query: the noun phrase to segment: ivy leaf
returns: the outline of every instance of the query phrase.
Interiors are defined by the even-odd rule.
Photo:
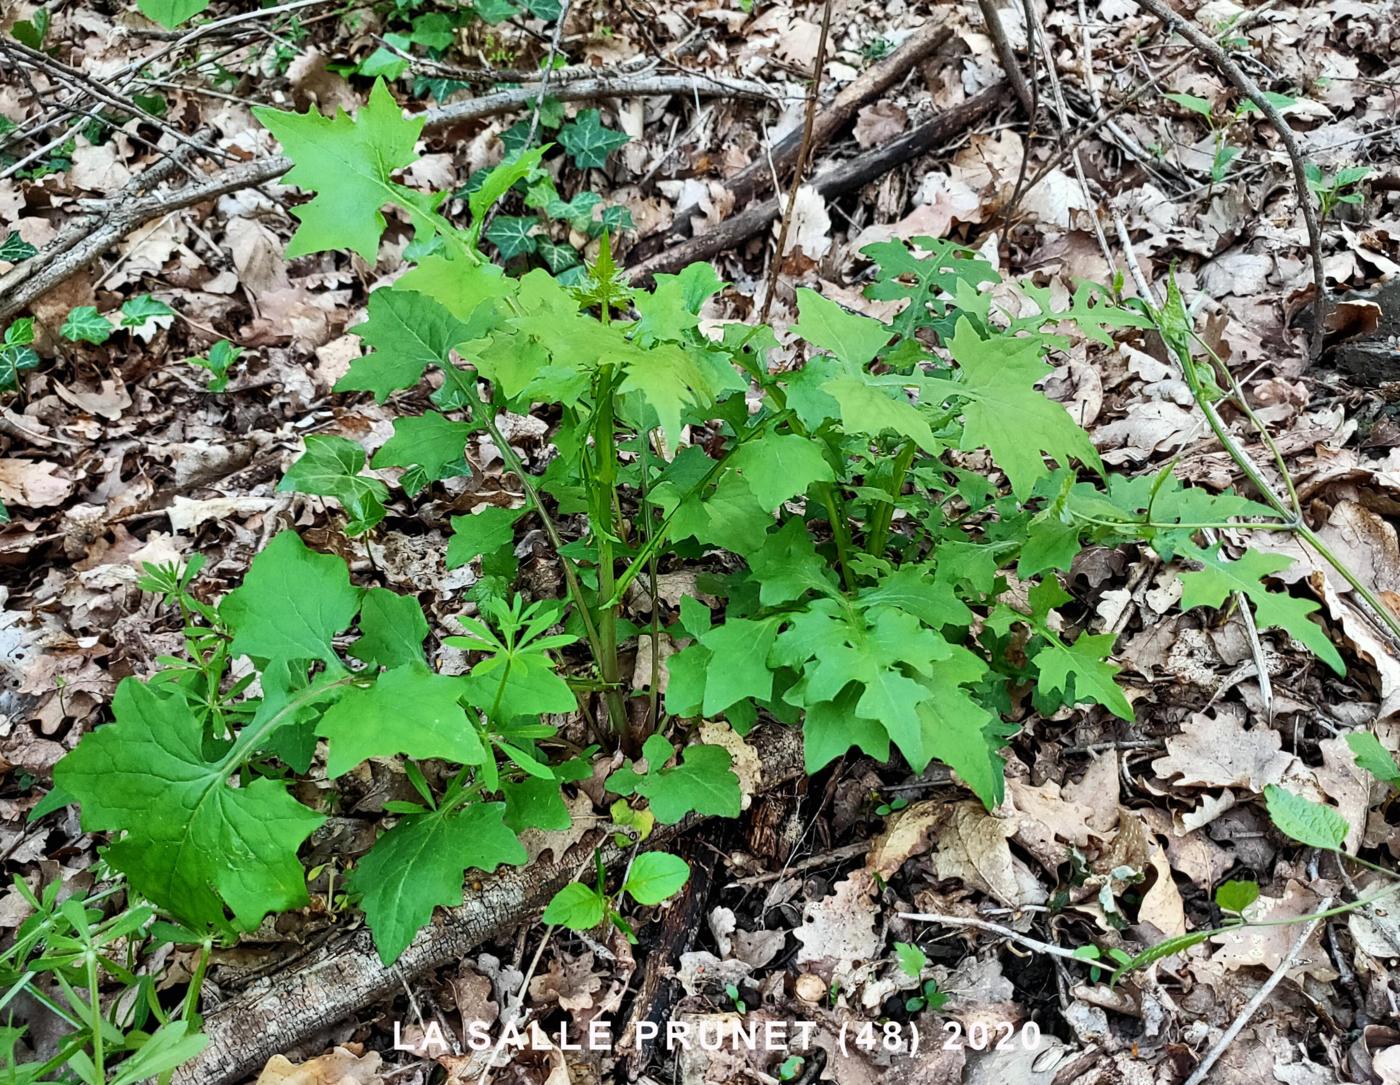
[[[637,903],[646,906],[659,904],[678,892],[688,881],[691,873],[689,865],[678,856],[660,852],[645,852],[635,857],[623,888]]]
[[[235,633],[229,650],[235,655],[284,660],[320,660],[340,670],[331,639],[350,625],[361,603],[360,591],[351,586],[344,559],[308,550],[295,532],[285,531],[277,535],[253,560],[242,585],[223,600],[219,612]]]
[[[602,202],[602,196],[589,190],[582,190],[566,202],[556,195],[545,203],[543,209],[548,218],[565,221],[579,230],[591,223],[593,210]]]
[[[73,342],[84,341],[94,345],[101,345],[109,339],[115,329],[108,318],[100,314],[94,306],[80,306],[70,310],[59,332],[66,339]]]
[[[478,222],[484,218],[488,210],[518,182],[527,178],[539,167],[539,161],[548,148],[538,147],[509,156],[488,172],[482,184],[471,193],[468,199],[469,209],[474,221],[473,230],[479,230]]]
[[[387,965],[395,961],[412,940],[413,936],[430,921],[435,907],[460,905],[463,900],[465,871],[471,867],[490,872],[501,864],[522,865],[528,857],[516,836],[504,823],[505,804],[478,802],[451,812],[436,811],[405,819],[380,838],[350,876],[349,887],[358,894],[380,958]]]
[[[359,620],[361,636],[348,650],[350,655],[365,662],[388,669],[411,663],[424,662],[423,643],[430,630],[418,600],[411,595],[402,595],[387,589],[375,587],[365,594]]]
[[[1005,473],[1017,498],[1027,499],[1036,481],[1048,474],[1043,458],[1047,455],[1064,465],[1075,458],[1102,473],[1100,458],[1088,436],[1062,405],[1049,399],[1034,386],[1048,375],[1051,367],[1043,360],[1040,341],[1034,337],[982,339],[966,318],[960,318],[949,346],[963,378],[954,387],[969,400],[963,405],[963,447],[966,451],[985,446]]]
[[[486,758],[485,750],[476,731],[458,701],[464,692],[462,679],[435,674],[420,662],[410,662],[383,673],[369,688],[351,688],[325,712],[315,732],[329,740],[326,772],[333,779],[372,757],[387,757],[400,754],[417,759],[437,758],[463,765],[480,765]]]
[[[544,261],[551,274],[558,275],[569,268],[578,266],[581,262],[578,251],[568,244],[555,242],[547,238],[540,237],[535,239],[537,243],[537,252]]]
[[[509,260],[517,256],[533,253],[536,249],[538,241],[530,232],[539,225],[538,219],[531,217],[501,216],[496,217],[486,229],[484,236],[494,244],[503,260]]]
[[[316,193],[311,201],[292,210],[301,223],[286,250],[286,258],[346,247],[373,263],[386,222],[380,209],[389,202],[417,212],[429,207],[429,198],[391,180],[391,173],[416,161],[415,145],[424,123],[423,116],[405,117],[382,79],[377,78],[366,105],[353,118],[340,109],[332,119],[312,110],[302,115],[254,106],[253,115],[275,135],[294,164],[284,181]]]
[[[12,263],[19,263],[36,255],[38,250],[34,246],[23,240],[17,231],[10,231],[0,244],[0,261]]]
[[[19,390],[20,373],[26,370],[36,368],[40,359],[30,345],[34,339],[34,318],[27,317],[18,319],[8,326],[0,345],[0,392]]]
[[[791,329],[814,345],[827,350],[848,366],[858,368],[865,366],[890,341],[891,329],[877,320],[847,311],[832,301],[807,288],[797,288],[800,319]]]
[[[453,534],[448,543],[446,565],[448,569],[457,568],[480,556],[493,553],[514,541],[514,523],[525,514],[527,508],[505,509],[485,505],[472,515],[451,517]]]
[[[1231,593],[1240,591],[1254,604],[1256,621],[1260,627],[1280,629],[1294,637],[1341,675],[1346,674],[1345,663],[1323,628],[1310,620],[1309,615],[1319,609],[1319,603],[1266,589],[1262,579],[1289,567],[1293,561],[1286,556],[1255,549],[1247,550],[1238,560],[1230,561],[1222,555],[1220,542],[1207,549],[1193,547],[1184,551],[1185,555],[1204,564],[1204,569],[1181,574],[1183,589],[1180,605],[1183,611],[1204,605],[1218,608]]]
[[[120,308],[121,317],[120,322],[122,328],[139,329],[158,319],[176,316],[175,311],[169,305],[156,299],[149,294],[142,294],[127,300]]]
[[[138,7],[142,14],[168,29],[173,29],[190,18],[208,8],[210,0],[138,0]]]
[[[1115,679],[1121,669],[1106,661],[1116,639],[1114,634],[1082,634],[1071,644],[1067,644],[1046,627],[1043,631],[1046,642],[1031,658],[1038,670],[1038,685],[1042,693],[1060,696],[1065,705],[1081,704],[1087,701],[1102,705],[1121,718],[1130,722],[1134,719],[1133,708]]]
[[[580,169],[603,168],[610,153],[629,142],[629,137],[624,133],[603,127],[601,113],[597,108],[580,112],[573,120],[562,127],[559,134],[559,141]]]
[[[1383,746],[1375,735],[1369,732],[1353,731],[1346,736],[1347,743],[1353,754],[1358,765],[1383,782],[1395,787],[1400,787],[1400,767],[1391,753]]]
[[[428,411],[420,416],[407,416],[396,418],[393,424],[394,434],[374,455],[372,466],[377,469],[394,466],[420,468],[424,479],[430,482],[470,473],[465,461],[465,445],[475,427],[469,423],[453,421],[434,411]]]
[[[743,444],[730,459],[730,468],[742,476],[765,510],[772,511],[788,500],[805,493],[809,486],[818,481],[832,482],[835,474],[815,441],[795,435],[767,435]]]
[[[381,480],[359,474],[365,464],[365,453],[358,443],[339,436],[313,434],[305,437],[305,452],[290,468],[277,487],[279,492],[293,492],[331,497],[339,501],[348,516],[346,533],[352,537],[367,532],[383,519],[385,512],[384,503],[389,497],[388,487]]]
[[[605,902],[596,889],[581,883],[572,883],[560,889],[555,895],[541,917],[544,924],[561,926],[578,931],[588,931],[602,923],[605,910]]]
[[[418,384],[427,366],[449,367],[452,348],[472,337],[471,329],[437,301],[423,293],[401,288],[383,288],[370,294],[367,321],[351,330],[374,348],[375,352],[352,362],[350,370],[335,386],[336,391],[368,390],[382,403],[393,392]]]
[[[305,875],[297,857],[298,847],[324,819],[291,798],[282,783],[260,776],[235,789],[228,783],[255,743],[243,739],[215,761],[204,757],[204,727],[179,695],[163,697],[148,685],[129,677],[120,684],[112,704],[116,723],[93,730],[55,768],[55,783],[79,802],[83,829],[126,833],[106,849],[107,860],[126,874],[135,889],[184,921],[200,926],[223,925],[226,903],[244,929],[253,929],[267,913],[306,905]]]
[[[1269,784],[1264,789],[1267,810],[1273,823],[1282,833],[1307,846],[1334,851],[1338,850],[1348,834],[1350,826],[1338,811],[1330,806],[1301,797],[1274,784]]]

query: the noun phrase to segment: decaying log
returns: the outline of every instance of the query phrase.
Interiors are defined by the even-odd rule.
[[[1008,85],[1002,81],[961,104],[939,114],[892,141],[813,177],[809,184],[825,199],[848,193],[921,154],[935,150],[974,126],[1007,101]],[[693,262],[707,260],[734,247],[763,230],[781,215],[780,201],[774,197],[644,261],[629,266],[628,273],[633,283],[644,283],[657,273],[673,273]]]
[[[272,1055],[281,1053],[366,1006],[401,993],[404,982],[465,956],[481,943],[529,921],[562,886],[578,878],[581,868],[592,869],[591,855],[596,847],[610,868],[626,862],[627,852],[615,846],[612,831],[593,829],[563,856],[540,857],[531,865],[484,878],[480,891],[469,891],[463,906],[440,911],[391,968],[383,965],[364,928],[335,940],[278,974],[258,981],[209,1012],[204,1027],[210,1041],[202,1053],[175,1072],[174,1085],[227,1085],[259,1069]],[[778,724],[758,728],[748,739],[758,752],[762,767],[760,790],[769,791],[803,775],[802,742],[798,731]],[[658,827],[645,846],[661,847],[704,819],[695,816],[671,827]]]

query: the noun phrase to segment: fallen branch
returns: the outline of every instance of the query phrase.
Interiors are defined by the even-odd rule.
[[[951,40],[951,32],[942,25],[930,23],[918,29],[893,52],[872,66],[838,93],[830,104],[814,118],[810,149],[814,153],[848,125],[859,108],[882,95],[907,75],[909,71],[933,55]],[[733,207],[743,207],[772,188],[775,173],[780,176],[794,165],[802,147],[802,131],[800,127],[786,136],[773,147],[770,155],[759,156],[725,183],[725,192],[733,197]],[[677,210],[669,227],[643,237],[633,246],[631,259],[639,263],[646,261],[677,241],[691,237],[693,219],[704,214],[699,206],[692,204]]]
[[[90,263],[148,221],[235,191],[270,182],[291,169],[292,161],[281,155],[258,159],[220,171],[201,182],[168,191],[132,198],[145,184],[140,177],[110,199],[89,202],[85,214],[73,219],[60,238],[36,255],[0,277],[0,323],[11,319],[36,299]],[[570,101],[677,95],[767,100],[777,96],[772,88],[754,81],[678,75],[645,74],[595,79],[583,79],[552,87],[553,97]],[[433,131],[531,106],[538,92],[538,86],[525,86],[428,110],[423,130]]]
[[[885,145],[815,176],[809,184],[821,197],[828,199],[852,191],[926,152],[934,150],[975,125],[1006,101],[1007,83],[1001,82],[959,105],[942,113]],[[647,259],[630,265],[627,271],[632,282],[639,283],[658,273],[672,273],[693,262],[706,260],[737,245],[758,233],[780,216],[780,200],[773,198],[724,221],[693,238]]]
[[[447,962],[457,961],[486,940],[528,922],[564,884],[574,881],[582,864],[597,847],[609,868],[625,862],[631,849],[617,849],[611,830],[600,828],[590,832],[563,855],[539,858],[531,865],[484,878],[480,891],[469,891],[464,905],[438,913],[392,967],[383,965],[364,928],[336,940],[275,976],[263,979],[209,1012],[204,1025],[209,1042],[201,1054],[177,1070],[173,1085],[225,1085],[258,1070],[273,1054],[283,1053],[364,1006],[396,995],[405,982]],[[762,790],[769,791],[803,775],[802,743],[798,731],[779,724],[758,729],[750,737],[762,764]],[[662,846],[705,819],[693,816],[675,826],[658,828],[647,841],[647,847]]]

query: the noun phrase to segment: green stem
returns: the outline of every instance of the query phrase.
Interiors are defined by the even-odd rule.
[[[724,456],[714,461],[705,474],[684,492],[670,513],[664,518],[616,580],[613,594],[604,605],[615,606],[621,602],[621,595],[637,576],[646,569],[668,539],[671,523],[685,502],[705,488],[725,465],[737,449],[786,416],[784,412],[769,417],[741,434]]]
[[[593,443],[595,460],[592,524],[597,551],[599,581],[597,594],[600,604],[596,617],[598,632],[598,665],[603,682],[609,687],[604,693],[612,730],[619,733],[626,725],[625,702],[618,684],[620,671],[618,655],[615,553],[612,545],[616,536],[614,510],[617,506],[617,454],[614,403],[614,389],[610,369],[605,369],[599,380],[594,411]]]
[[[96,950],[89,946],[85,955],[86,972],[89,994],[93,1050],[93,1063],[97,1082],[104,1083],[106,1079],[104,1070],[105,1054],[104,1048],[105,1042],[99,989]]]
[[[1371,611],[1374,618],[1386,628],[1394,639],[1400,642],[1400,619],[1376,595],[1302,520],[1300,507],[1290,506],[1264,477],[1251,458],[1228,431],[1198,377],[1188,344],[1163,331],[1163,338],[1173,348],[1181,363],[1190,388],[1214,435],[1265,501],[1288,522],[1302,540],[1312,547],[1351,587]],[[1280,462],[1279,466],[1292,502],[1298,501],[1287,467]],[[1257,426],[1261,425],[1257,419],[1252,419]]]
[[[912,440],[907,440],[902,443],[894,461],[892,478],[888,491],[890,498],[889,504],[880,504],[874,513],[868,533],[868,548],[870,553],[877,557],[883,556],[888,540],[889,532],[896,504],[918,448]]]
[[[599,639],[586,596],[574,570],[562,551],[565,544],[558,528],[543,502],[522,462],[501,433],[495,422],[492,408],[485,400],[478,398],[474,412],[483,424],[510,471],[519,479],[532,509],[538,516],[559,560],[569,594],[585,628],[585,636],[596,660],[601,658]]]

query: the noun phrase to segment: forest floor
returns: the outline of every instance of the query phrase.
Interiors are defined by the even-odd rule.
[[[923,54],[804,149],[809,178],[886,149],[933,118],[977,104],[958,127],[844,192],[799,189],[779,255],[777,215],[734,237],[722,225],[774,196],[770,158],[786,189],[822,44],[824,4],[729,0],[566,3],[562,29],[505,0],[497,23],[446,17],[469,5],[287,3],[235,22],[244,5],[214,4],[205,33],[159,32],[129,4],[56,2],[41,33],[35,3],[12,3],[0,24],[0,258],[0,325],[33,315],[37,357],[0,406],[0,840],[7,875],[80,892],[92,883],[97,844],[70,809],[29,823],[57,761],[108,714],[116,682],[182,650],[181,617],[136,586],[143,564],[205,558],[197,590],[213,600],[237,583],[257,551],[285,525],[376,583],[418,596],[434,629],[448,628],[475,573],[443,567],[448,516],[518,500],[490,443],[468,450],[472,474],[439,484],[433,501],[395,503],[372,535],[347,540],[338,506],[276,488],[308,433],[340,433],[372,451],[391,436],[392,406],[330,391],[356,356],[369,291],[400,273],[412,230],[394,223],[376,261],[327,253],[283,261],[299,192],[268,178],[121,228],[90,262],[65,259],[54,240],[117,220],[154,170],[195,184],[278,153],[250,107],[359,109],[377,72],[410,111],[496,94],[558,53],[560,89],[590,76],[607,85],[538,112],[608,145],[601,169],[552,160],[559,192],[613,224],[620,264],[672,271],[676,253],[711,259],[727,284],[704,320],[795,319],[795,288],[807,285],[854,311],[888,318],[889,303],[867,299],[865,245],[894,238],[948,237],[1065,300],[1079,280],[1161,290],[1172,268],[1189,308],[1269,429],[1312,526],[1383,599],[1400,610],[1399,296],[1376,288],[1400,272],[1400,11],[1385,2],[1208,4],[1182,8],[1282,109],[1322,189],[1352,166],[1371,171],[1334,189],[1318,252],[1336,308],[1320,359],[1308,354],[1316,279],[1295,179],[1277,131],[1210,59],[1130,0],[1065,1],[999,10],[1018,78],[1034,88],[1031,125],[978,4],[837,0],[816,85],[821,110],[921,34]],[[1261,884],[1255,918],[1297,918],[1369,886],[1274,832],[1261,795],[1284,780],[1331,801],[1349,823],[1351,845],[1384,865],[1400,857],[1399,805],[1355,769],[1342,735],[1360,725],[1400,749],[1400,658],[1339,577],[1287,536],[1230,532],[1227,545],[1288,553],[1291,590],[1315,599],[1349,670],[1340,678],[1278,633],[1258,634],[1239,612],[1179,611],[1179,569],[1146,549],[1085,549],[1066,578],[1089,633],[1112,633],[1136,722],[1081,707],[1046,717],[1017,704],[1005,804],[991,815],[943,769],[921,774],[852,754],[814,777],[757,798],[743,818],[680,844],[697,877],[632,945],[555,931],[527,985],[530,1019],[585,1034],[592,1021],[814,1022],[822,1080],[866,1084],[1183,1082],[1269,980],[1278,984],[1223,1048],[1209,1080],[1250,1085],[1400,1082],[1396,909],[1221,934],[1117,985],[1071,953],[1089,943],[1137,948],[1221,921],[1214,890],[1230,878]],[[316,1034],[259,1080],[296,1083],[479,1081],[484,1053],[392,1048],[495,1023],[535,960],[542,926],[529,923]],[[1077,338],[1044,387],[1089,431],[1105,462],[1131,475],[1171,470],[1208,488],[1247,487],[1158,340],[1135,335],[1109,345]],[[795,1077],[772,1052],[668,1052],[660,1042],[643,1052],[540,1049],[502,1060],[494,1082],[764,1082]],[[528,93],[510,109],[430,128],[407,183],[458,191],[534,126]],[[309,914],[280,917],[214,960],[205,990],[211,1006],[357,919],[328,886]],[[599,242],[584,228],[511,205],[486,235],[516,262],[593,259]],[[369,845],[399,782],[369,771],[347,777],[336,834],[307,864],[353,859]],[[899,1025],[893,1050],[840,1049],[838,1035],[881,1017]],[[219,392],[196,364],[221,339],[242,349]],[[559,595],[542,540],[528,535],[519,551],[543,594]],[[937,979],[928,993],[898,967],[896,941],[919,946]],[[548,443],[547,420],[516,417],[508,437],[529,458]],[[60,333],[84,305],[113,320],[85,340]],[[15,889],[0,892],[0,935],[15,931],[28,908]],[[1261,460],[1271,458],[1238,414],[1226,421]],[[901,912],[980,920],[980,928],[912,921]],[[668,591],[694,590],[693,571],[678,570]],[[745,192],[726,183],[755,162]]]

